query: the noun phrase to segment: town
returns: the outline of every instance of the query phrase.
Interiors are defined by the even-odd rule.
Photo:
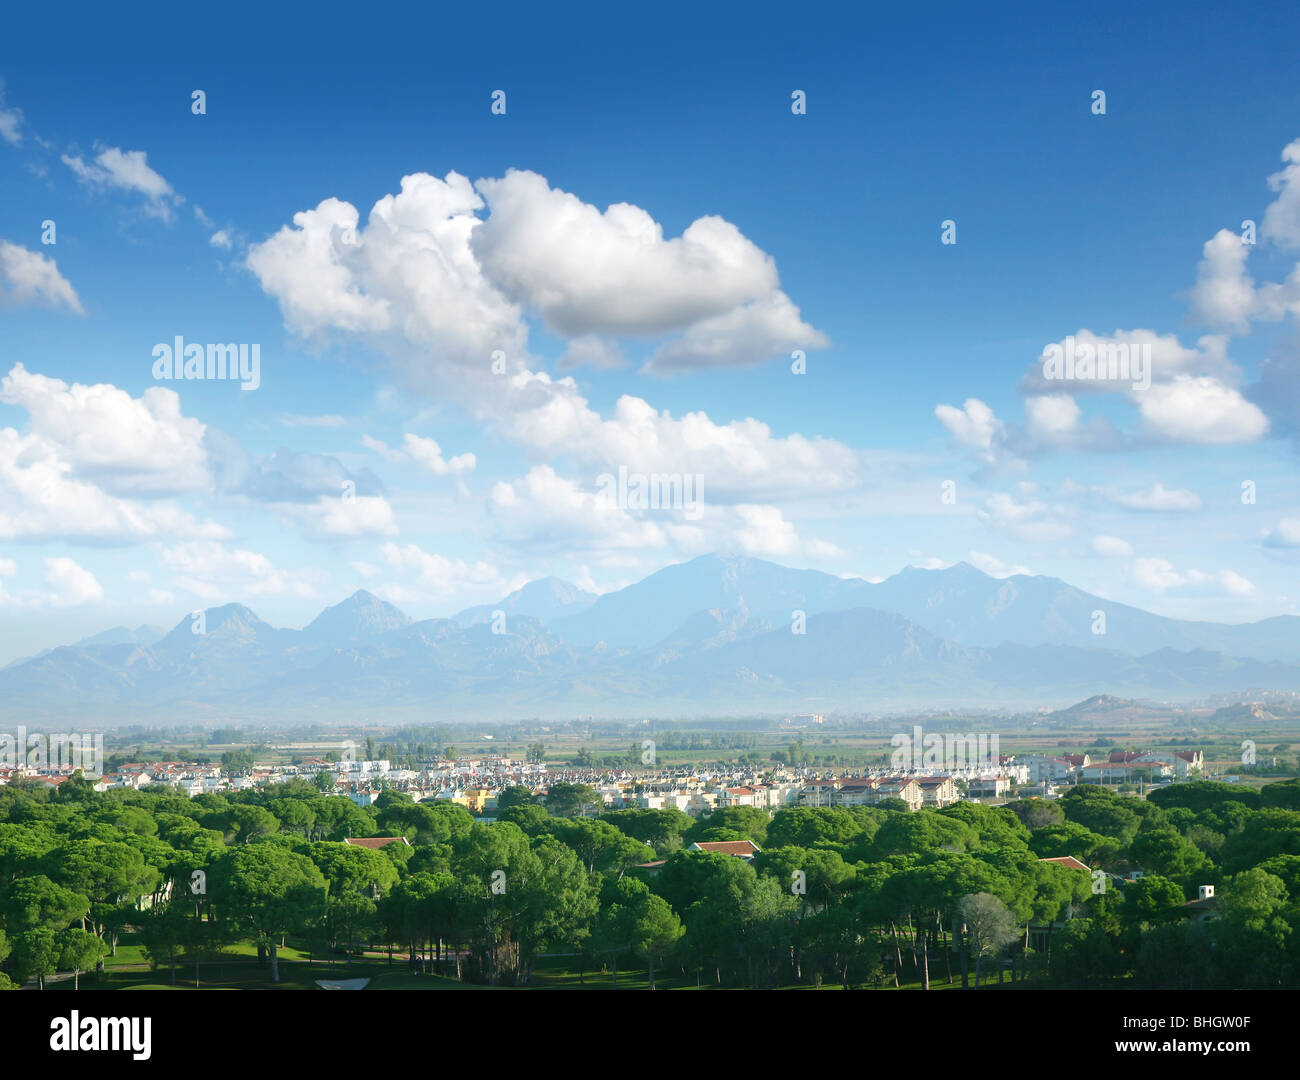
[[[1082,704],[1102,711],[1078,725],[1130,730],[1058,736],[1034,718],[1002,717],[1006,732],[960,733],[961,717],[866,720],[809,714],[754,724],[752,730],[594,722],[498,728],[464,751],[470,731],[372,728],[344,738],[318,729],[151,729],[8,738],[0,771],[0,916],[10,929],[4,977],[31,988],[74,985],[316,986],[675,987],[1022,985],[1290,985],[1288,948],[1266,964],[1245,957],[1267,943],[1252,930],[1260,903],[1281,915],[1298,876],[1287,822],[1300,814],[1300,780],[1287,725],[1262,706],[1228,712],[1251,739],[1220,733],[1195,746],[1182,719],[1112,698]],[[1169,968],[1164,947],[1197,945],[1198,966]],[[267,899],[285,888],[290,907]]]
[[[355,742],[344,741],[337,751],[291,764],[236,767],[180,761],[135,762],[119,765],[112,773],[88,775],[96,792],[160,786],[192,796],[244,791],[304,778],[363,807],[373,805],[383,791],[399,791],[418,803],[429,800],[461,806],[478,816],[492,817],[502,790],[523,788],[543,800],[551,783],[590,785],[596,798],[583,812],[630,809],[676,809],[696,819],[728,806],[774,810],[789,806],[835,807],[874,806],[889,798],[901,801],[910,810],[945,807],[960,800],[999,803],[1011,796],[1057,798],[1062,786],[1080,783],[1125,784],[1141,779],[1147,784],[1202,777],[1205,755],[1197,749],[1163,752],[1118,750],[1097,761],[1087,753],[1055,756],[1036,754],[1000,755],[993,765],[961,765],[945,770],[875,768],[838,775],[828,770],[777,765],[764,769],[739,767],[598,769],[520,761],[497,755],[426,761],[417,768],[396,767],[390,760],[355,760]],[[0,765],[0,785],[22,777],[52,791],[83,769],[72,761],[59,765]]]

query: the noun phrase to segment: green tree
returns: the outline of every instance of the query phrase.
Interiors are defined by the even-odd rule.
[[[497,810],[499,814],[516,806],[527,806],[533,803],[534,795],[531,789],[522,785],[511,785],[501,790],[497,797]]]
[[[114,953],[121,926],[134,910],[140,897],[156,892],[162,876],[161,871],[147,863],[139,845],[87,839],[71,841],[47,862],[49,876],[58,883],[89,900],[91,927],[98,936],[107,941]]]
[[[458,927],[456,918],[457,882],[451,874],[416,872],[397,884],[380,902],[380,914],[392,939],[406,942],[411,970],[416,970],[418,958],[432,944],[438,969],[441,973],[442,941],[457,936]]]
[[[1061,800],[1061,805],[1068,821],[1076,823],[1099,835],[1115,837],[1123,844],[1129,844],[1137,833],[1141,820],[1133,806],[1138,800],[1128,799],[1115,795],[1104,788],[1094,785],[1081,785],[1071,789]]]
[[[322,914],[327,896],[327,882],[308,857],[262,842],[234,848],[222,855],[208,877],[214,908],[254,939],[260,951],[269,950],[272,982],[279,983],[278,949],[282,935],[303,929],[308,922]]]
[[[43,874],[12,882],[0,891],[0,912],[9,930],[17,932],[41,928],[60,931],[75,921],[83,921],[90,911],[90,903],[87,898],[59,885]]]
[[[54,932],[45,927],[21,932],[15,936],[9,961],[11,971],[15,979],[20,985],[35,977],[40,990],[45,990],[45,979],[56,972],[59,958],[59,951]]]
[[[1140,833],[1133,841],[1131,847],[1134,858],[1146,869],[1162,876],[1177,880],[1185,880],[1208,869],[1210,864],[1207,857],[1173,828],[1159,828]]]
[[[648,961],[649,989],[655,990],[655,972],[657,961],[674,948],[685,932],[679,917],[661,897],[647,893],[642,904],[636,909],[632,929],[633,950]]]
[[[1300,777],[1267,784],[1260,791],[1260,802],[1263,807],[1284,809],[1296,811],[1300,809]]]
[[[280,822],[270,810],[255,805],[237,805],[232,807],[226,816],[225,827],[227,837],[230,842],[242,844],[252,843],[278,832],[280,828]]]
[[[452,872],[464,889],[465,918],[476,928],[473,945],[482,975],[493,985],[506,978],[522,985],[530,981],[536,954],[547,943],[561,941],[579,945],[586,938],[597,909],[596,887],[572,850],[547,835],[530,845],[528,837],[514,824],[499,822],[490,826],[477,822],[469,832],[453,840]]]
[[[546,801],[546,808],[552,814],[559,817],[585,816],[603,805],[601,798],[590,785],[565,782],[559,782],[549,786]]]
[[[254,761],[252,751],[247,749],[227,751],[221,755],[221,765],[224,772],[245,772],[253,769]]]
[[[607,873],[620,878],[632,865],[645,860],[646,847],[601,819],[572,819],[550,818],[550,833],[574,851],[587,871]]]
[[[93,934],[78,928],[69,928],[54,934],[54,944],[57,951],[57,968],[74,971],[74,990],[79,988],[79,977],[82,972],[95,968],[102,960],[107,950],[103,941]]]
[[[1125,884],[1124,891],[1123,918],[1127,927],[1135,928],[1144,922],[1158,922],[1176,920],[1183,917],[1185,900],[1184,891],[1177,883],[1159,875],[1147,874],[1138,880]]]
[[[791,807],[777,810],[766,829],[765,840],[768,847],[787,847],[808,848],[820,845],[837,845],[847,843],[864,833],[864,825],[847,809],[821,807]]]
[[[963,897],[957,906],[957,915],[963,925],[972,950],[976,957],[974,980],[975,989],[979,989],[981,964],[985,957],[997,958],[1018,935],[1012,914],[998,898],[988,893],[979,893]]]
[[[611,969],[613,987],[618,988],[618,957],[631,949],[635,937],[637,914],[651,894],[645,883],[628,878],[608,883],[600,894],[600,908],[595,920],[590,938],[590,947],[595,954],[606,957]]]

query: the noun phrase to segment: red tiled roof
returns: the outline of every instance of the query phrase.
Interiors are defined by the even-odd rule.
[[[373,850],[377,850],[386,846],[391,843],[399,842],[410,846],[404,837],[376,837],[374,838],[346,838],[343,843],[367,848]]]
[[[752,855],[758,852],[758,847],[748,840],[740,840],[738,841],[725,841],[701,842],[696,845],[702,852],[713,852],[736,856]]]
[[[1073,856],[1041,858],[1038,861],[1052,863],[1074,869],[1080,869],[1086,871],[1091,871],[1088,866]]]

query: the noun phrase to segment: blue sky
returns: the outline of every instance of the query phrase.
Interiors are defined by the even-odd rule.
[[[1242,621],[1296,610],[1300,518],[1294,433],[1300,420],[1300,126],[1294,58],[1300,15],[1184,5],[1045,14],[1038,6],[845,14],[834,9],[660,8],[651,23],[595,7],[450,15],[386,11],[367,22],[265,11],[71,19],[53,44],[44,18],[14,15],[0,67],[0,662],[119,623],[171,625],[191,609],[237,599],[277,624],[297,625],[362,586],[420,617],[448,614],[549,573],[604,591],[706,550],[726,549],[865,578],[966,559],[997,575],[1027,569],[1169,615]],[[1085,335],[1153,349],[1151,388],[1027,383],[1046,345]],[[258,343],[261,384],[154,379],[152,348],[179,336],[192,343]],[[703,476],[703,516],[599,503],[597,477],[618,471]],[[1258,223],[1258,243],[1239,242],[1244,219]],[[956,221],[957,243],[940,243],[942,221]],[[807,352],[807,374],[790,372],[796,348]],[[806,92],[806,115],[791,113],[793,90]],[[495,89],[506,91],[506,115],[490,112]],[[206,114],[191,112],[192,90],[206,92]]]

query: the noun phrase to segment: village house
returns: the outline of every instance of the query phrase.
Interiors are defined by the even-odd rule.
[[[972,798],[1003,798],[1010,792],[1011,781],[1006,775],[983,775],[969,779],[967,787],[967,797]]]
[[[878,797],[877,802],[886,798],[898,798],[907,803],[909,811],[914,811],[920,809],[924,801],[924,796],[920,784],[916,778],[908,777],[904,778],[884,778],[879,781],[876,790]]]
[[[959,801],[959,794],[952,776],[933,776],[931,777],[917,777],[916,781],[920,789],[924,806],[940,808]]]
[[[1088,755],[1080,755],[1056,757],[1045,755],[1027,755],[1017,760],[1029,768],[1029,783],[1056,782],[1066,780],[1076,771],[1088,763]]]
[[[1216,917],[1218,903],[1214,885],[1200,885],[1197,899],[1184,903],[1184,916],[1190,921],[1197,922],[1206,922]]]
[[[696,852],[727,854],[749,862],[761,850],[751,840],[738,840],[736,841],[709,841],[692,843],[686,850]]]
[[[1145,753],[1134,759],[1134,764],[1158,764],[1171,766],[1173,774],[1181,779],[1202,771],[1204,764],[1203,751],[1160,752],[1151,752]]]

